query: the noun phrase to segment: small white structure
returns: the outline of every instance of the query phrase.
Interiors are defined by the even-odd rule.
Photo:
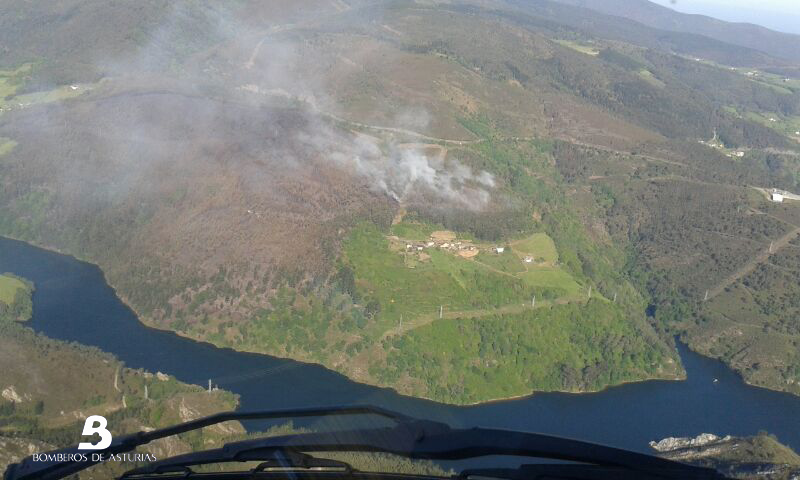
[[[424,246],[417,246],[416,249],[417,247],[417,251],[422,251],[424,250]]]
[[[784,199],[784,195],[783,194],[776,191],[771,192],[770,200],[773,202],[778,203],[783,203]]]
[[[408,250],[412,250],[413,246],[414,245],[408,244],[406,246],[407,251]]]
[[[505,249],[505,247],[495,247],[495,252],[499,254],[504,253]]]
[[[450,244],[448,243],[444,243],[441,245],[441,249],[442,248],[446,249],[450,247]]]
[[[435,246],[435,242],[431,241],[428,241],[426,245],[427,247],[431,247]]]
[[[533,261],[533,257],[531,256],[527,256],[524,258],[524,262],[527,263],[532,263]]]
[[[79,89],[80,88],[76,85],[72,85],[71,84],[70,89],[74,91]]]
[[[735,156],[740,158],[743,157],[744,157],[745,153],[744,151],[736,151],[734,154]]]

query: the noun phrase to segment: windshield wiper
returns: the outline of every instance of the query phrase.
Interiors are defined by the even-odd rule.
[[[87,461],[66,460],[62,461],[35,461],[32,455],[18,463],[9,465],[4,475],[4,480],[57,480],[91,467],[99,463],[94,454],[107,458],[108,456],[131,452],[138,447],[159,439],[168,437],[229,421],[237,421],[291,418],[370,414],[387,418],[397,422],[404,422],[412,419],[399,413],[372,406],[336,406],[332,407],[280,410],[261,412],[225,412],[164,428],[145,432],[141,431],[130,435],[115,437],[107,449],[89,451]],[[80,450],[75,446],[48,452],[48,458],[80,458],[81,454],[86,454],[87,450]]]
[[[322,409],[312,409],[288,411],[222,414],[160,430],[135,434],[124,445],[126,451],[153,440],[226,421],[267,418],[353,414],[376,414],[395,420],[396,426],[387,427],[298,434],[261,438],[228,443],[222,448],[176,456],[127,472],[128,477],[160,474],[179,471],[189,473],[188,466],[270,459],[282,455],[289,459],[290,452],[381,452],[413,459],[444,460],[456,460],[491,455],[500,455],[561,460],[577,462],[634,473],[640,478],[687,479],[724,479],[714,470],[686,465],[661,458],[585,442],[539,434],[484,428],[454,429],[443,423],[416,419],[374,407],[363,406]],[[56,479],[91,466],[86,464],[56,464],[45,470],[29,458],[21,463],[10,467],[6,473],[6,480]],[[523,470],[491,470],[497,478],[515,479]],[[112,454],[111,449],[124,447],[118,443],[105,451]]]
[[[318,458],[289,449],[281,448],[274,448],[254,449],[234,456],[224,448],[173,457],[163,464],[148,466],[131,470],[125,473],[122,478],[152,477],[154,475],[172,474],[179,473],[184,479],[196,473],[188,467],[210,464],[219,464],[231,462],[245,462],[258,461],[262,462],[252,469],[249,473],[274,473],[278,472],[307,473],[332,473],[347,474],[353,472],[352,467],[347,463],[334,460]]]

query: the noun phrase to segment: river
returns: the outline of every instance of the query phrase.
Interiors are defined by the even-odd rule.
[[[99,268],[71,257],[0,237],[0,272],[12,272],[35,282],[34,313],[29,325],[50,337],[95,346],[115,355],[129,367],[169,373],[182,381],[205,386],[209,380],[240,395],[242,410],[270,409],[349,404],[374,404],[414,416],[444,421],[457,426],[485,426],[525,430],[576,438],[646,452],[649,441],[670,436],[692,436],[706,432],[724,435],[751,435],[763,430],[773,433],[784,443],[800,450],[800,397],[749,386],[720,362],[698,355],[681,346],[680,353],[689,378],[685,381],[651,381],[625,385],[590,394],[539,393],[525,398],[466,407],[451,406],[400,395],[393,391],[357,383],[323,367],[262,355],[237,352],[190,340],[171,333],[145,327],[107,284]]]

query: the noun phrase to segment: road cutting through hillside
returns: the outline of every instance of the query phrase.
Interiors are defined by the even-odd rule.
[[[562,297],[555,301],[541,300],[536,300],[536,304],[535,308],[528,304],[516,303],[503,306],[502,307],[460,311],[451,311],[443,310],[442,319],[475,318],[479,318],[501,314],[515,314],[534,309],[538,309],[554,305],[561,305],[578,302],[586,303],[588,298],[579,299],[574,297]],[[388,330],[381,335],[381,340],[385,339],[389,337],[404,334],[412,330],[429,324],[439,319],[438,313],[433,313],[418,316],[410,320],[404,321],[396,326]]]

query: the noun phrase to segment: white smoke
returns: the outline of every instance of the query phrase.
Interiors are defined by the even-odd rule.
[[[121,89],[141,85],[144,90],[155,85],[168,90],[202,96],[206,85],[255,107],[275,101],[277,95],[299,102],[311,118],[296,133],[296,139],[307,148],[280,152],[282,163],[267,163],[263,168],[294,168],[311,158],[322,158],[365,179],[371,190],[385,194],[402,204],[429,201],[444,202],[473,210],[483,209],[490,201],[495,179],[487,172],[474,170],[440,149],[439,154],[430,146],[401,144],[394,140],[351,133],[327,121],[341,113],[325,71],[304,53],[308,47],[300,34],[294,35],[281,25],[244,25],[242,20],[224,9],[208,7],[195,8],[194,4],[176,2],[160,24],[148,33],[148,41],[135,52],[114,58],[98,59],[99,68],[109,75],[108,83]],[[170,112],[134,109],[102,136],[102,150],[106,153],[109,184],[120,194],[134,190],[160,171],[166,162],[176,171],[179,152],[159,152],[163,144],[180,149],[180,124]],[[379,127],[427,133],[431,122],[431,113],[418,106],[406,106],[390,117],[390,124]],[[220,117],[229,114],[216,102],[196,102],[182,117],[196,129],[214,129]],[[177,46],[188,31],[193,39],[205,34],[216,43],[210,53],[197,54],[189,61],[182,57]],[[355,52],[347,52],[356,65],[362,61]],[[92,176],[91,169],[74,174]],[[185,168],[198,168],[196,160]],[[132,144],[139,150],[131,152]],[[263,188],[270,188],[266,181]]]
[[[322,152],[326,157],[340,166],[364,178],[373,190],[387,195],[402,205],[420,202],[427,198],[445,202],[472,210],[481,210],[491,201],[491,191],[496,185],[492,175],[485,171],[476,172],[456,159],[451,159],[444,155],[427,155],[424,147],[414,144],[399,144],[395,142],[383,142],[379,139],[364,135],[346,136],[321,126],[318,121],[314,130],[298,132],[298,140]]]

